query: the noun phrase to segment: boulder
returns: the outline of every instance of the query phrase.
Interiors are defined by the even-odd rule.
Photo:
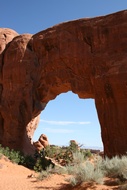
[[[37,142],[33,142],[33,144],[38,152],[40,152],[43,148],[44,150],[44,147],[41,143],[40,141],[35,141]]]
[[[44,147],[45,149],[48,145],[49,147],[49,142],[47,136],[43,134],[39,137],[39,140]]]
[[[47,136],[44,134],[43,134],[39,137],[38,141],[34,142],[33,143],[33,144],[38,152],[43,149],[47,147],[48,145],[49,147],[49,142]]]

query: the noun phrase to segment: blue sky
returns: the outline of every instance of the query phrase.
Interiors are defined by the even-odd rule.
[[[88,17],[94,17],[108,14],[127,9],[127,0],[62,0],[64,1],[56,0],[24,0],[20,1],[16,0],[1,1],[0,6],[0,27],[6,28],[10,28],[17,31],[19,34],[28,33],[34,34],[40,31],[59,23],[71,20]],[[48,136],[50,144],[64,145],[68,145],[70,139],[75,139],[79,144],[83,144],[86,146],[92,146],[102,147],[101,134],[100,128],[94,103],[94,100],[89,99],[85,100],[83,99],[79,99],[77,95],[70,92],[58,95],[55,100],[50,101],[44,111],[42,112],[39,126],[34,135],[34,140],[37,140],[40,134],[44,133]]]

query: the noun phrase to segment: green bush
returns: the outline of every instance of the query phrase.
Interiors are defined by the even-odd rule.
[[[13,150],[15,149],[10,149],[7,147],[5,147],[5,148],[0,145],[0,154],[5,156],[9,158],[12,162],[19,164],[23,164],[24,162],[24,157],[22,153],[21,155],[21,152]]]
[[[0,155],[0,160],[2,158],[3,154],[1,152]]]
[[[0,155],[1,155],[0,157],[2,157],[3,154],[5,156],[13,162],[24,166],[28,168],[33,169],[33,168],[35,164],[35,160],[32,156],[28,155],[25,155],[19,151],[15,151],[14,149],[10,149],[7,147],[5,147],[5,148],[0,145]]]
[[[54,165],[51,160],[52,159],[47,159],[47,158],[43,156],[42,158],[41,156],[37,158],[34,166],[34,170],[37,172],[41,172],[43,170],[47,170],[47,168],[51,166],[53,169]]]
[[[18,151],[14,151],[13,149],[11,150],[10,151],[10,155],[8,157],[11,161],[16,163],[19,164],[23,164],[24,162],[24,156]]]
[[[27,156],[24,156],[24,163],[23,161],[22,165],[30,169],[34,169],[35,163],[36,165],[36,160],[33,156],[29,155],[25,155]]]
[[[86,159],[91,157],[92,155],[91,151],[89,150],[81,149],[82,150],[80,150],[82,154],[83,152],[85,159],[86,157]]]
[[[60,147],[54,146],[47,146],[45,149],[45,156],[47,156],[51,158],[57,157],[55,156],[58,155],[60,152]]]

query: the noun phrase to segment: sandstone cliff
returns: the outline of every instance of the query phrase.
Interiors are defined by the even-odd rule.
[[[113,14],[95,18],[85,19],[81,19],[60,24],[40,32],[34,35],[26,34],[19,35],[14,30],[1,28],[0,31],[0,112],[0,143],[9,147],[22,150],[26,153],[30,153],[32,150],[31,139],[39,120],[39,115],[49,101],[53,99],[61,93],[71,91],[77,94],[81,98],[94,98],[100,123],[102,139],[104,146],[104,151],[106,155],[110,157],[117,154],[121,155],[127,152],[127,115],[127,59],[127,10]]]

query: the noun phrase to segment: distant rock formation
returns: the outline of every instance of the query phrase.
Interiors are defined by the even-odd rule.
[[[95,99],[95,103],[101,127],[101,134],[104,147],[104,154],[110,157],[114,156],[118,154],[121,155],[127,152],[127,72],[127,10],[116,13],[100,17],[75,20],[60,24],[40,32],[34,35],[28,34],[24,34],[20,35],[16,32],[10,29],[1,28],[0,31],[0,143],[4,146],[8,146],[12,148],[21,150],[25,153],[33,152],[32,137],[39,121],[39,115],[44,109],[48,102],[57,97],[60,93],[71,91],[77,94],[81,99],[90,98]]]
[[[43,134],[39,137],[38,141],[34,142],[33,143],[33,144],[38,152],[47,147],[48,145],[49,147],[49,142],[47,136]]]

